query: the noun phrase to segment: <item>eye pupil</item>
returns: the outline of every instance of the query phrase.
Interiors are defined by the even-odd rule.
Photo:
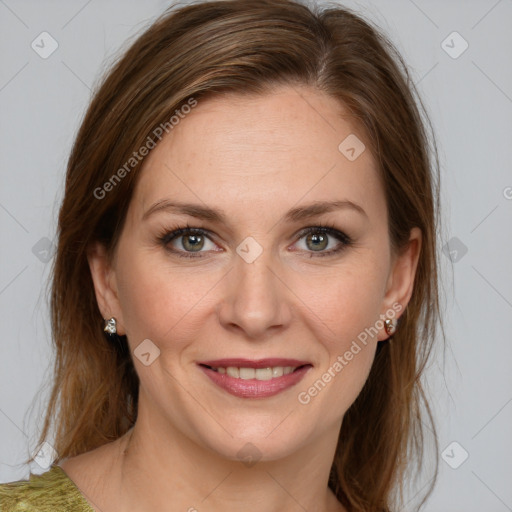
[[[202,235],[190,234],[182,237],[182,245],[185,250],[190,251],[198,251],[202,249],[204,245],[204,239]]]
[[[322,250],[326,248],[328,244],[328,238],[325,234],[317,233],[310,233],[306,239],[306,243],[311,250],[315,251]],[[312,244],[314,245],[310,245],[310,241]]]

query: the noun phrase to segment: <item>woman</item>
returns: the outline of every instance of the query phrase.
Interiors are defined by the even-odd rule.
[[[54,385],[40,442],[46,439],[53,425],[55,460],[50,470],[29,480],[0,486],[2,510],[82,510],[87,511],[222,510],[390,511],[401,505],[397,498],[413,463],[422,464],[422,403],[428,420],[432,419],[419,381],[434,338],[438,312],[436,248],[437,161],[429,156],[429,143],[405,67],[391,45],[369,24],[343,8],[312,9],[289,0],[250,2],[234,0],[207,2],[170,10],[139,38],[112,69],[94,97],[76,139],[68,166],[65,195],[60,212],[58,248],[53,275],[52,320],[56,354]]]

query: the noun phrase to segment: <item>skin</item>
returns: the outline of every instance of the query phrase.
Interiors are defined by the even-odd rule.
[[[161,353],[148,367],[133,357],[141,381],[138,422],[125,436],[96,450],[64,461],[61,465],[96,510],[113,511],[221,511],[344,511],[328,487],[328,476],[344,414],[357,397],[370,371],[378,340],[389,338],[383,327],[367,344],[307,405],[296,398],[323,375],[364,329],[374,325],[395,303],[405,308],[411,296],[422,234],[413,228],[409,247],[398,255],[391,252],[385,198],[376,163],[368,149],[351,162],[337,148],[350,133],[365,141],[365,137],[337,101],[311,88],[282,86],[265,95],[216,97],[202,102],[147,156],[112,262],[99,244],[91,248],[89,260],[101,314],[118,320],[118,333],[127,335],[132,353],[144,339],[150,339]],[[299,384],[275,396],[263,399],[246,399],[230,395],[211,382],[198,367],[196,362],[227,357],[261,358],[284,357],[309,361],[313,366]],[[158,239],[162,233],[187,224],[210,232],[198,258],[182,258],[166,249]],[[299,231],[326,223],[349,235],[354,242],[335,254],[321,256]],[[188,202],[224,211],[226,224],[161,209],[142,219],[151,206],[162,200]],[[318,201],[348,200],[359,205],[365,213],[346,207],[298,221],[282,220],[288,210]],[[263,252],[250,264],[238,255],[235,248],[249,235],[259,243]],[[257,448],[259,460],[250,467],[242,463],[237,453],[249,442]],[[324,253],[341,243],[330,235]],[[179,238],[167,245],[185,252]]]

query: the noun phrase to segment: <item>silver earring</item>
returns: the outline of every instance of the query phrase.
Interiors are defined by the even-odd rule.
[[[115,318],[111,317],[110,319],[104,319],[104,332],[105,332],[111,335],[117,334],[117,323]]]
[[[391,336],[392,335],[396,332],[396,321],[392,319],[386,319],[384,323],[385,323],[385,330],[387,334]]]

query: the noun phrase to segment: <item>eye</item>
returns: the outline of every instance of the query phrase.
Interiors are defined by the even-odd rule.
[[[218,246],[210,239],[205,230],[198,228],[186,227],[168,231],[159,237],[159,240],[166,249],[171,252],[183,257],[200,257],[199,254],[209,251],[218,251]]]
[[[311,253],[310,257],[317,256],[328,256],[339,252],[351,244],[352,242],[349,236],[342,232],[331,226],[315,226],[306,228],[299,233],[299,239],[297,243],[299,250]]]
[[[212,240],[208,232],[203,229],[191,227],[187,225],[186,227],[179,227],[168,230],[158,237],[158,241],[163,245],[166,250],[180,257],[191,258],[198,258],[206,255],[204,253],[213,251],[217,252],[222,250]],[[322,225],[305,228],[297,234],[298,240],[295,245],[299,251],[309,253],[310,257],[334,255],[352,244],[351,237],[331,226]]]

